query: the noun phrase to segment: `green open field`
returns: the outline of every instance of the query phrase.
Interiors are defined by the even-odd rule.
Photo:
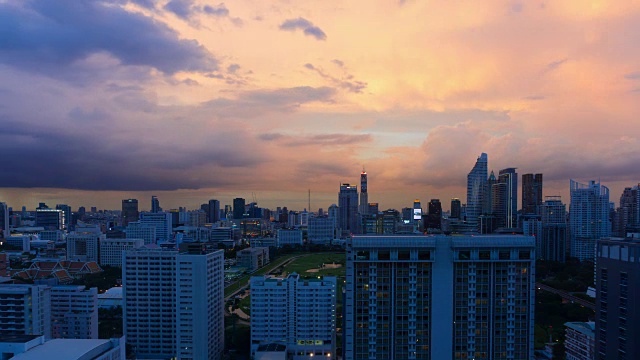
[[[345,272],[346,258],[344,253],[313,253],[297,259],[286,266],[283,271],[283,276],[290,274],[295,272],[304,277],[331,276],[344,276]],[[332,268],[328,267],[322,268],[323,264],[327,265],[332,264],[339,264],[340,268]],[[307,272],[312,269],[318,269],[318,272]]]
[[[278,258],[273,264],[269,264],[263,267],[252,274],[248,274],[244,276],[239,279],[233,284],[225,288],[224,293],[224,297],[227,297],[244,285],[248,282],[251,276],[259,276],[268,273],[278,266],[275,266],[284,262],[293,257],[300,255],[298,252],[294,254],[289,254]]]

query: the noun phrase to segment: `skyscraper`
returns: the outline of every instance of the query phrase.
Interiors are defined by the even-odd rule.
[[[610,236],[611,224],[609,221],[609,189],[594,181],[591,181],[587,184],[582,184],[570,179],[570,234],[571,238],[570,245],[570,255],[581,260],[594,260],[595,243],[597,239]]]
[[[566,206],[562,202],[560,196],[547,196],[541,207],[542,234],[537,237],[540,246],[537,252],[539,259],[564,262],[566,260],[567,244],[567,231]]]
[[[479,224],[478,217],[482,214],[484,197],[486,192],[487,181],[488,157],[486,153],[482,153],[478,158],[473,168],[469,173],[467,177],[467,201],[466,212],[467,222],[472,226],[478,226]]]
[[[533,359],[533,331],[535,264],[534,253],[535,243],[532,237],[502,235],[498,236],[437,236],[357,236],[347,241],[347,270],[345,290],[344,335],[345,359],[387,359],[391,360],[418,359]]]
[[[441,228],[442,211],[442,207],[439,199],[431,199],[428,205],[428,212],[425,221],[425,229],[436,229],[440,230]]]
[[[69,205],[63,204],[56,204],[56,209],[62,211],[62,229],[66,230],[70,227],[69,226],[71,219],[72,213],[71,208]]]
[[[636,306],[640,295],[640,240],[636,238],[628,238],[626,239],[597,239],[596,262],[596,330],[595,334],[596,350],[595,359],[599,360],[640,359],[640,342],[636,339],[640,331],[640,307]]]
[[[342,184],[340,186],[338,210],[339,210],[339,226],[343,234],[358,233],[358,193],[356,185]]]
[[[507,168],[499,171],[499,176],[497,182],[493,184],[492,201],[493,214],[496,218],[498,227],[512,228],[517,227],[517,186],[518,180],[516,170],[515,168]]]
[[[233,201],[233,219],[235,220],[239,220],[243,218],[244,218],[245,210],[245,199],[243,198],[234,198]]]
[[[540,214],[540,206],[542,206],[543,174],[524,174],[522,177],[522,208],[524,214]]]
[[[211,251],[198,244],[187,249],[179,251],[164,249],[141,248],[124,252],[123,261],[123,322],[127,343],[132,345],[138,358],[221,359],[224,346],[224,262],[222,250]]]
[[[42,227],[46,230],[59,230],[63,229],[63,211],[61,210],[46,208],[36,209],[36,226]]]
[[[452,198],[451,201],[450,218],[455,219],[460,219],[461,217],[461,203],[459,199],[457,198]]]
[[[209,200],[208,207],[208,221],[212,223],[218,222],[220,219],[220,203],[218,200],[212,199],[213,200]]]
[[[367,174],[363,168],[363,172],[361,174],[360,180],[361,184],[360,201],[359,211],[361,215],[367,215],[369,214],[368,209],[368,205]]]
[[[127,226],[129,222],[138,221],[139,217],[138,204],[138,199],[123,199],[122,202],[122,215],[121,213],[122,221],[122,225]]]
[[[157,197],[158,196],[152,196],[151,199],[151,212],[154,213],[158,213],[162,211],[159,201]]]
[[[637,186],[625,188],[620,198],[620,205],[616,212],[616,220],[615,224],[616,236],[625,237],[627,232],[638,232],[640,229],[640,183]]]
[[[3,202],[0,202],[0,235],[4,238],[6,238],[10,236],[9,212],[8,209],[7,204]]]

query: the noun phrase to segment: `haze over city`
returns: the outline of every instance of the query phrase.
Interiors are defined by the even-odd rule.
[[[466,176],[480,152],[489,153],[489,170],[516,166],[519,173],[545,173],[545,195],[561,195],[568,202],[569,179],[598,179],[611,189],[612,200],[640,177],[640,47],[640,3],[632,1],[556,1],[552,2],[490,1],[479,4],[454,1],[322,1],[227,2],[214,5],[199,1],[0,1],[0,56],[0,150],[5,175],[0,178],[0,196],[9,206],[35,208],[40,201],[118,209],[121,199],[160,197],[165,208],[195,207],[213,196],[225,203],[255,193],[260,206],[306,208],[308,188],[312,194],[312,210],[335,203],[340,182],[357,184],[363,165],[369,174],[370,199],[386,209],[408,207],[414,199],[441,198],[447,209],[450,197],[466,197]]]

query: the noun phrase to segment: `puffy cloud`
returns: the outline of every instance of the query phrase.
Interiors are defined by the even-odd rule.
[[[326,40],[327,37],[323,30],[316,26],[311,22],[301,17],[298,18],[285,20],[280,26],[281,30],[289,31],[302,30],[304,34],[316,38],[316,40]]]

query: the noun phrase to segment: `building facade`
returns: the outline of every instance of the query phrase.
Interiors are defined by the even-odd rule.
[[[156,231],[156,241],[159,243],[164,242],[168,242],[172,240],[172,220],[171,213],[164,212],[156,213],[144,212],[140,214],[140,218],[139,222],[141,226],[151,226],[155,227]]]
[[[595,360],[595,333],[594,335],[595,326],[595,322],[568,322],[564,324],[566,329],[565,342],[564,341],[566,360]]]
[[[338,208],[339,212],[338,220],[339,222],[339,227],[343,234],[358,233],[358,196],[357,185],[341,184],[340,187]]]
[[[98,323],[97,288],[88,289],[84,286],[68,285],[70,286],[55,286],[51,288],[51,310],[52,338],[78,339],[98,339]]]
[[[640,297],[640,239],[636,238],[619,239],[611,238],[597,240],[596,259],[596,343],[595,360],[628,360],[640,358],[640,344],[635,336],[640,333],[640,307],[637,306],[637,302]]]
[[[49,286],[43,285],[20,285],[0,284],[0,337],[15,335],[43,335],[47,340],[51,338],[51,290]]]
[[[300,275],[294,273],[285,278],[277,278],[265,276],[255,276],[250,279],[251,291],[251,349],[254,354],[260,345],[276,342],[286,345],[289,358],[296,360],[311,359],[328,359],[335,358],[336,340],[335,330],[336,324],[336,297],[337,281],[336,277],[328,277],[303,279]]]
[[[100,258],[99,251],[101,242],[106,240],[106,235],[100,233],[90,232],[75,232],[67,235],[67,259],[77,261],[92,261],[99,262]]]
[[[277,233],[277,246],[280,247],[287,245],[291,246],[302,245],[303,243],[303,236],[301,230],[285,229],[280,229]]]
[[[121,215],[122,221],[122,225],[126,227],[130,222],[138,221],[139,218],[138,201],[137,199],[123,199],[122,202]]]
[[[221,359],[224,346],[224,262],[222,250],[210,251],[197,246],[186,251],[145,248],[126,251],[123,257],[123,319],[125,336],[139,358],[217,359]]]
[[[568,229],[566,213],[566,206],[562,202],[560,196],[548,196],[545,200],[540,209],[542,225],[542,233],[539,239],[536,238],[539,243],[539,247],[537,253],[539,259],[564,262],[567,254],[567,235]]]
[[[347,241],[347,266],[344,320],[344,359],[499,359],[533,359],[533,332],[535,261],[535,240],[531,237],[505,235],[501,236],[357,236]]]
[[[543,174],[530,174],[522,174],[522,209],[524,214],[534,214],[539,215],[543,199]]]
[[[596,240],[601,238],[610,236],[611,228],[611,224],[609,220],[609,189],[594,181],[591,181],[587,184],[582,184],[570,179],[570,194],[571,198],[569,214],[570,223],[570,255],[581,260],[593,260]]]
[[[130,222],[126,228],[125,235],[127,239],[143,239],[145,245],[152,244],[156,244],[156,227],[152,225],[148,224],[142,224],[138,221]]]
[[[112,239],[103,239],[100,243],[100,258],[99,263],[102,267],[106,265],[121,268],[122,266],[122,256],[124,251],[141,247],[145,244],[143,239],[122,239],[114,238]]]

